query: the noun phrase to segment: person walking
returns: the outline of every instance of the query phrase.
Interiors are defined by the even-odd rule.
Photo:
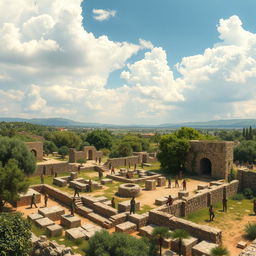
[[[36,204],[36,198],[34,193],[31,198],[31,207],[30,208],[34,207],[33,206],[33,205],[37,208],[38,208]]]
[[[45,192],[44,198],[44,202],[46,208],[47,206],[48,200],[48,196]]]
[[[136,206],[135,198],[133,197],[130,202],[130,214],[133,214],[131,213],[135,214],[135,210]]]

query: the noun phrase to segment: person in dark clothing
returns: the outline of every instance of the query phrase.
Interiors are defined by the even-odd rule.
[[[37,208],[38,208],[36,204],[36,198],[34,193],[31,198],[31,209],[33,205]]]
[[[223,208],[223,212],[227,212],[227,203],[228,201],[226,197],[223,197],[222,202]]]
[[[171,206],[173,203],[173,199],[171,195],[170,194],[166,203],[167,206]]]
[[[113,197],[112,196],[111,205],[113,208],[116,208],[115,202],[115,198]]]
[[[183,189],[185,192],[187,188],[187,183],[185,179],[184,179],[182,183]]]
[[[215,215],[214,210],[212,204],[209,208],[209,213],[210,221],[213,221],[215,217]]]
[[[45,192],[44,198],[44,202],[46,208],[47,206],[48,200],[48,196]]]
[[[135,210],[136,206],[135,198],[133,197],[130,202],[130,214],[133,214],[131,213],[135,214]]]
[[[78,198],[79,197],[81,196],[79,194],[80,190],[77,185],[75,188],[74,195],[75,198],[77,194]]]
[[[74,197],[71,203],[71,206],[70,213],[73,217],[74,215],[74,214],[76,206],[75,202],[75,198]]]

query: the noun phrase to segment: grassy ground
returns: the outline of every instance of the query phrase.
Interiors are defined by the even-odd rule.
[[[202,209],[191,214],[185,218],[196,223],[203,224],[205,224],[215,226],[221,229],[226,228],[224,229],[228,228],[226,223],[230,223],[232,221],[238,221],[242,219],[244,215],[252,214],[252,200],[247,200],[245,199],[241,201],[229,199],[228,202],[228,209],[227,213],[226,213],[222,211],[222,203],[220,202],[214,205],[215,217],[214,222],[209,222],[209,213],[208,208]]]
[[[34,224],[32,224],[32,231],[35,235],[39,236],[41,235],[45,235],[47,236],[49,240],[55,240],[58,244],[62,244],[66,246],[67,247],[71,247],[74,252],[79,253],[82,255],[84,255],[83,249],[84,249],[87,247],[88,243],[88,241],[84,239],[72,240],[65,237],[66,236],[48,237],[47,234],[46,229],[41,228],[37,226]]]

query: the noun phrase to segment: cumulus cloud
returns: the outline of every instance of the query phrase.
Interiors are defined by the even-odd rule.
[[[150,41],[140,39],[138,44],[111,41],[105,34],[99,37],[86,31],[82,24],[82,18],[81,0],[48,0],[40,1],[16,0],[15,5],[6,0],[0,2],[0,102],[1,114],[5,116],[34,117],[65,117],[77,120],[91,122],[124,123],[155,123],[192,120],[208,120],[214,118],[249,117],[255,115],[256,89],[256,35],[244,29],[238,16],[233,16],[228,19],[221,19],[217,27],[220,41],[200,54],[195,56],[184,57],[175,67],[180,74],[179,78],[175,78],[172,70],[167,61],[167,54],[163,48],[154,46]],[[114,89],[107,89],[106,86],[110,73],[119,70],[124,83]],[[131,63],[129,59],[140,51],[144,51],[144,58]]]
[[[94,19],[98,21],[103,21],[107,20],[112,17],[115,17],[116,16],[116,12],[115,10],[111,10],[97,9],[93,9],[93,11],[92,11],[94,15],[93,16]]]

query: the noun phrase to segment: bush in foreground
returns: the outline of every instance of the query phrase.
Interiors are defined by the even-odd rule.
[[[245,234],[248,239],[252,240],[256,239],[256,223],[248,223],[245,227]]]

